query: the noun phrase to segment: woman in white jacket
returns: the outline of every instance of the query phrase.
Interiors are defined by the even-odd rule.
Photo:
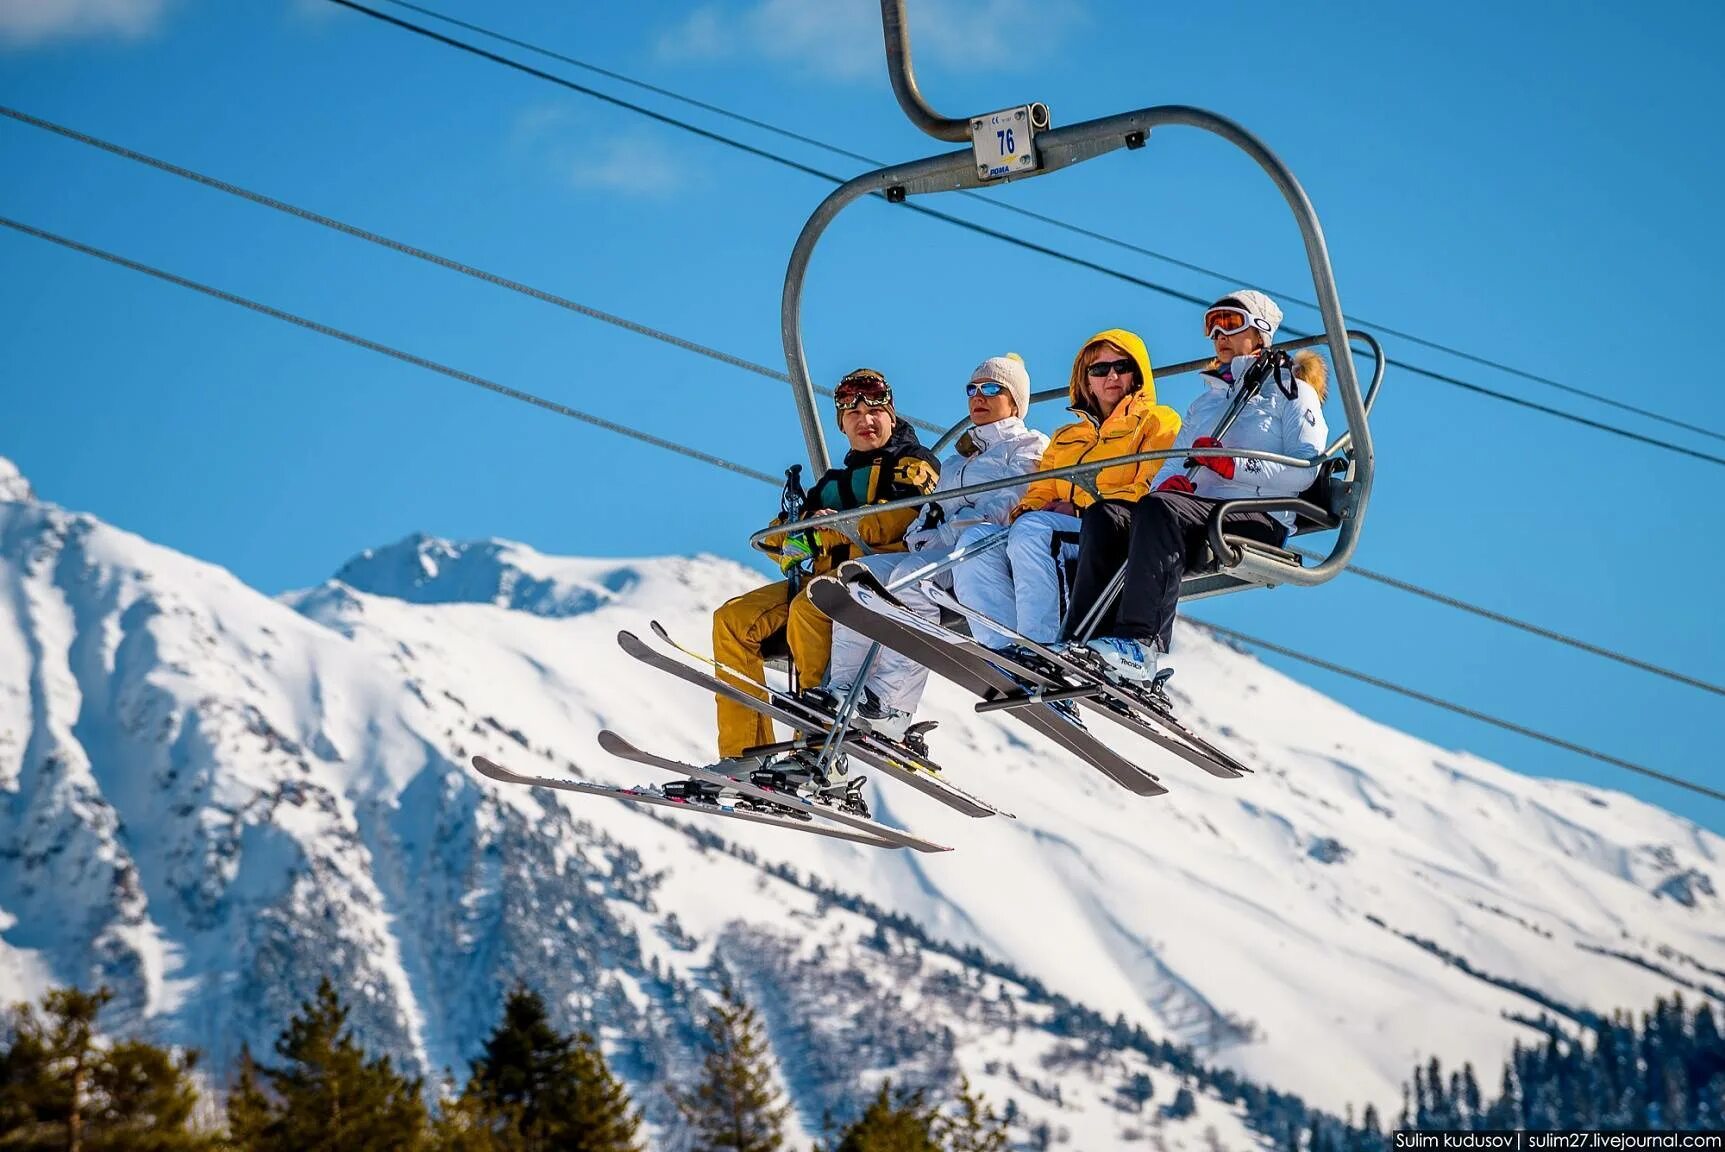
[[[860,558],[884,584],[937,564],[955,549],[966,530],[983,524],[1008,525],[1013,508],[1024,498],[1026,485],[1008,486],[978,495],[941,500],[940,492],[1014,476],[1026,476],[1036,470],[1049,439],[1025,425],[1023,417],[1029,406],[1030,382],[1026,368],[1016,353],[985,360],[972,374],[966,389],[972,426],[956,444],[957,453],[943,461],[934,496],[905,538],[911,554],[885,554]],[[926,684],[927,670],[896,651],[881,647],[869,671],[857,715],[861,725],[890,739],[904,739]],[[826,691],[840,699],[851,689],[872,642],[842,625],[835,625]],[[938,609],[917,581],[895,589],[895,597],[928,620],[938,620]],[[932,578],[944,587],[951,588],[950,570]]]
[[[1188,408],[1176,446],[1193,449],[1191,457],[1170,459],[1157,488],[1133,504],[1102,501],[1085,510],[1081,532],[1079,566],[1064,627],[1069,638],[1078,631],[1124,562],[1127,578],[1115,607],[1104,615],[1088,645],[1113,680],[1148,681],[1155,675],[1159,654],[1168,653],[1183,574],[1207,555],[1207,521],[1213,505],[1229,499],[1297,496],[1314,481],[1313,468],[1228,456],[1227,448],[1264,451],[1315,461],[1322,455],[1328,434],[1321,408],[1327,383],[1327,367],[1319,355],[1301,352],[1290,367],[1270,371],[1220,440],[1210,435],[1237,394],[1256,358],[1269,348],[1283,315],[1277,305],[1262,292],[1242,290],[1221,298],[1206,311],[1203,330],[1214,343],[1217,358],[1202,376],[1206,389]],[[1229,516],[1228,533],[1280,546],[1294,523],[1292,512],[1253,512]]]

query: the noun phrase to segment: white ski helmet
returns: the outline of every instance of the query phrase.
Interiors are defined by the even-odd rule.
[[[1255,290],[1243,289],[1226,294],[1211,305],[1208,311],[1223,307],[1233,307],[1247,314],[1254,327],[1264,334],[1266,345],[1273,343],[1276,331],[1283,319],[1283,311],[1268,295]]]

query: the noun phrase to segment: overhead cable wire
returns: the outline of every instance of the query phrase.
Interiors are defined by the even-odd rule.
[[[779,381],[789,381],[785,374],[650,326],[639,324],[437,254],[393,240],[343,222],[2,105],[0,114],[73,140],[390,249],[568,309],[619,327]],[[1346,571],[1519,630],[1723,697],[1725,687],[1519,619],[1352,564]],[[903,418],[931,431],[944,431],[934,423],[907,416]]]
[[[783,383],[790,383],[789,374],[572,300],[562,296],[405,243],[316,212],[137,151],[1,104],[0,115],[152,168],[343,233],[347,235],[632,332]],[[907,415],[903,419],[930,432],[945,432],[945,426]],[[816,390],[830,397],[833,390],[823,387]]]
[[[777,488],[780,479],[741,464],[557,403],[347,332],[0,215],[1,226],[300,327],[595,426]],[[1725,793],[1418,691],[1208,622],[1196,621],[1217,634],[1510,731],[1633,772],[1724,801]]]
[[[1221,636],[1375,687],[1586,757],[1717,800],[1725,800],[1725,792],[1684,778],[1671,775],[1556,736],[1551,735],[1417,690],[1206,621],[1194,620],[1201,626]]]
[[[175,274],[0,215],[0,226],[55,244],[306,329],[496,393],[767,484],[778,489],[781,479],[738,463],[572,407],[459,370],[419,356]]]
[[[1350,563],[1345,571],[1351,574],[1548,640],[1719,696],[1725,696],[1724,686],[1655,664],[1464,600]],[[1309,559],[1323,559],[1318,554],[1296,547],[1295,552]]]
[[[405,0],[383,1],[486,37],[784,138],[875,167],[885,167],[884,161],[580,59]],[[1362,317],[1354,317],[1361,326],[1501,372],[1712,439],[1725,441],[1725,434],[1642,407]],[[1224,282],[1240,283],[1243,279],[1054,216],[965,190],[964,197],[1002,211]],[[1319,305],[1296,294],[1274,289],[1267,289],[1283,300],[1316,311]],[[1419,371],[1416,367],[1396,362],[1403,369]]]

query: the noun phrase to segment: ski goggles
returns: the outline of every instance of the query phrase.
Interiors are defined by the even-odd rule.
[[[993,397],[1001,395],[1008,391],[1005,386],[995,381],[979,382],[972,381],[965,386],[965,393],[967,397],[974,398],[980,395],[986,397]]]
[[[834,391],[834,399],[837,410],[841,413],[852,411],[863,405],[876,409],[889,408],[893,401],[892,392],[884,377],[874,373],[856,373],[843,379]]]
[[[1243,310],[1235,307],[1214,307],[1206,312],[1204,319],[1204,330],[1207,338],[1213,340],[1222,336],[1231,336],[1254,328],[1268,334],[1271,328],[1266,321],[1252,316]]]
[[[1085,370],[1088,377],[1096,379],[1104,379],[1112,373],[1123,377],[1135,374],[1137,370],[1136,362],[1129,358],[1092,362]]]

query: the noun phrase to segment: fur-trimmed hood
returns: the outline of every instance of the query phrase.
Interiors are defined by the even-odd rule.
[[[1327,361],[1320,354],[1308,349],[1304,349],[1294,354],[1294,372],[1296,377],[1311,386],[1321,402],[1326,400],[1329,381],[1329,370]]]

